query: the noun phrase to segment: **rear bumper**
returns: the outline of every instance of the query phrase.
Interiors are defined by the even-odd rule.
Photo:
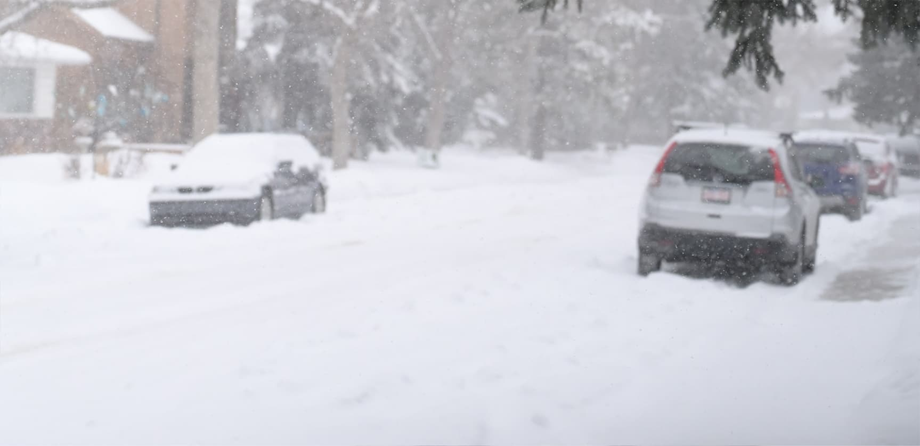
[[[639,251],[654,254],[667,261],[677,262],[690,261],[740,261],[760,265],[764,265],[777,261],[787,261],[795,258],[794,250],[789,247],[784,236],[775,235],[767,239],[748,238],[731,235],[672,229],[653,224],[646,224],[641,230],[639,238]]]
[[[226,223],[248,224],[258,218],[260,204],[258,199],[250,199],[248,200],[227,200],[156,202],[150,202],[150,214],[151,224],[157,226],[202,226]]]
[[[868,183],[868,193],[875,195],[883,195],[890,179],[889,177],[882,178],[870,179]]]

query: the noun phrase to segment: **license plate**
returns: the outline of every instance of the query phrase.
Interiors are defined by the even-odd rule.
[[[731,202],[731,189],[722,188],[704,187],[702,191],[702,201],[705,202],[712,203],[727,204]]]

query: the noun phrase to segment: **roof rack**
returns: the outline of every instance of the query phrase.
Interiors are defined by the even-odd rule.
[[[787,146],[791,146],[795,141],[794,136],[794,132],[779,132],[779,136],[783,143]]]

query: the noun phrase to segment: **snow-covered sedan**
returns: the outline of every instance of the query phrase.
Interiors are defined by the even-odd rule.
[[[298,135],[276,134],[218,134],[206,138],[193,148],[169,178],[154,187],[149,198],[151,224],[162,226],[191,225],[208,225],[228,222],[242,224],[282,217],[297,218],[309,212],[325,212],[328,187],[323,172],[320,155],[308,140]]]

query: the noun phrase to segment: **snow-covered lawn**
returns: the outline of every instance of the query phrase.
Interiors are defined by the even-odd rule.
[[[836,215],[823,218],[818,272],[793,289],[760,282],[743,288],[729,282],[662,273],[642,280],[634,274],[637,209],[642,189],[661,150],[639,146],[609,157],[594,153],[554,156],[541,165],[507,153],[447,152],[440,171],[417,169],[412,155],[396,152],[333,174],[329,214],[302,219],[202,230],[147,228],[146,193],[162,169],[155,169],[141,180],[60,181],[60,161],[52,155],[0,159],[0,443],[164,444],[169,443],[243,444],[830,443],[919,441],[920,420],[888,415],[920,408],[919,284],[903,284],[902,298],[870,302],[833,302],[820,297],[840,273],[873,263],[867,250],[889,242],[889,226],[907,217],[920,222],[920,184],[910,183],[914,195],[874,205],[874,212],[855,225]]]

